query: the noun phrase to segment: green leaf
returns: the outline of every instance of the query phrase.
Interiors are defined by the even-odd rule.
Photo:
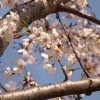
[[[26,23],[24,19],[22,19],[22,23],[23,25],[26,29],[29,28],[28,24]]]

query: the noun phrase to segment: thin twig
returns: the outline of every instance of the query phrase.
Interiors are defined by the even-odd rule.
[[[68,80],[68,77],[63,67],[65,66],[61,63],[61,61],[59,59],[58,61],[61,66],[63,73],[65,76],[65,80],[64,81]]]
[[[77,94],[77,100],[80,100],[80,96],[81,95]]]
[[[26,75],[27,77],[27,71],[25,67],[24,68]]]
[[[94,17],[96,17],[95,13],[94,12],[89,4],[87,4],[87,7],[89,7]]]
[[[8,92],[8,90],[0,83],[1,88],[6,92]]]
[[[60,17],[59,19],[59,15],[60,14],[56,13],[58,19],[66,35],[68,39],[74,53],[79,63],[87,77],[88,78],[90,78],[90,76],[88,72],[84,67],[81,62],[75,50],[74,49],[72,42],[71,44],[71,39],[69,35],[67,33],[62,23]]]

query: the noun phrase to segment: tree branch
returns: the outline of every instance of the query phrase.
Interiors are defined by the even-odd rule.
[[[58,10],[56,11],[61,11],[65,12],[63,11],[70,13],[71,13],[78,16],[86,19],[90,21],[99,25],[100,25],[100,20],[95,17],[92,16],[86,13],[72,8],[64,5],[62,4],[58,5],[57,8]]]
[[[0,94],[0,100],[39,100],[52,98],[62,96],[74,94],[81,94],[91,92],[99,91],[100,89],[100,78],[98,78],[94,77],[96,78],[91,78],[75,81],[67,81],[55,84],[50,84],[52,85],[48,84],[50,85],[40,86],[34,87],[26,90],[16,91],[5,93]]]

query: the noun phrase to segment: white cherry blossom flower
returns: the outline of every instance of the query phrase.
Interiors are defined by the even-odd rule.
[[[33,78],[30,78],[29,80],[30,86],[38,86],[38,85]]]
[[[47,54],[43,53],[41,53],[41,55],[44,59],[44,62],[43,67],[47,69],[47,65],[49,60],[49,56]]]
[[[11,90],[13,91],[19,87],[17,87],[18,83],[19,82],[9,81],[8,84],[7,82],[5,86]]]
[[[84,7],[86,7],[87,3],[88,4],[86,0],[78,0],[76,1],[77,5]]]
[[[29,44],[29,39],[22,39],[23,45],[27,47]]]
[[[67,75],[71,77],[73,72],[72,70],[69,70]]]
[[[90,28],[94,34],[99,32],[98,27],[99,26],[95,26],[91,25]]]
[[[36,28],[37,27],[32,27],[32,33],[37,35],[39,33],[43,32],[43,28],[42,27]]]
[[[77,30],[82,30],[83,26],[82,20],[80,18],[77,23],[77,27],[76,25]]]
[[[67,5],[74,9],[76,9],[76,7],[75,0],[72,0],[72,2],[68,2]]]
[[[68,57],[68,62],[67,66],[64,66],[64,71],[65,69],[66,74],[69,74],[69,70],[72,66],[74,63],[76,59],[75,54],[69,54]]]
[[[17,12],[14,12],[10,11],[10,15],[7,15],[6,18],[8,23],[15,20],[18,21],[19,21],[19,14],[18,16]],[[16,21],[16,23],[17,23],[17,22]]]
[[[3,6],[2,2],[0,0],[0,8],[4,7]]]
[[[21,59],[18,59],[16,62],[17,66],[25,66],[26,64],[26,62]]]
[[[40,43],[41,37],[41,32],[43,32],[43,28],[42,27],[36,28],[37,27],[32,27],[31,32],[32,30],[32,34],[28,37],[33,40],[33,43]]]
[[[80,42],[80,39],[79,38],[75,36],[73,40],[72,41],[73,44],[77,47]]]
[[[50,36],[47,34],[49,33],[41,32],[40,43],[42,46],[46,46],[47,44],[50,40]]]
[[[56,72],[56,68],[50,67],[49,68],[49,72],[50,74],[54,74]]]
[[[24,4],[25,3],[29,1],[32,1],[30,0],[23,0]]]
[[[17,27],[16,27],[18,23],[16,22],[15,24],[14,20],[17,20],[18,22],[19,18],[19,17],[17,13],[11,12],[10,13],[10,14],[6,16],[6,21],[5,22],[7,27],[3,35],[4,35],[4,37],[7,42],[11,42],[13,39],[13,31],[15,31]]]
[[[8,30],[5,30],[4,34],[3,34],[6,42],[11,42],[13,40],[13,36],[14,36],[12,32],[7,29]]]
[[[12,72],[10,68],[8,66],[5,71],[4,72],[4,73],[7,77],[8,80],[12,75]]]
[[[12,69],[18,72],[21,72],[26,64],[26,62],[21,59],[18,59],[16,62],[17,66],[16,66]]]
[[[87,35],[91,34],[92,30],[91,28],[84,28],[82,34],[82,36],[87,37]]]
[[[68,63],[68,65],[63,67],[63,69],[64,69],[66,74],[69,75],[70,73],[69,74],[69,69],[70,69],[73,63],[71,61],[69,65]]]
[[[54,74],[56,72],[56,68],[50,64],[45,64],[44,68],[48,69],[50,74]]]
[[[59,48],[55,47],[54,50],[53,54],[55,54],[53,56],[55,60],[59,60],[62,56],[63,53]]]
[[[95,66],[94,69],[94,71],[98,74],[100,74],[100,66]]]
[[[44,58],[48,59],[49,57],[47,54],[43,53],[41,53],[41,56]]]
[[[8,27],[9,31],[13,32],[14,31],[15,31],[17,27],[15,22],[12,22],[12,21],[8,23]]]
[[[24,49],[19,49],[18,51],[19,55],[21,53],[23,58],[28,58],[30,56],[28,52]]]
[[[93,32],[92,34],[88,34],[86,38],[86,42],[89,44],[95,43],[97,39],[95,34]]]
[[[53,45],[53,47],[52,45],[50,50],[48,50],[48,54],[49,56],[53,56],[54,58],[54,60],[58,60],[62,57],[63,53],[57,46]]]
[[[55,43],[60,41],[59,37],[58,39],[58,34],[55,28],[52,29],[52,35],[51,33],[50,38],[51,42]]]
[[[96,41],[96,46],[99,50],[100,48],[100,40]]]
[[[65,98],[57,97],[56,98],[52,98],[52,100],[67,100]]]
[[[30,55],[27,61],[27,63],[32,64],[37,60],[31,55]]]
[[[5,5],[5,6],[9,7],[14,8],[19,4],[18,0],[3,0],[3,1]]]

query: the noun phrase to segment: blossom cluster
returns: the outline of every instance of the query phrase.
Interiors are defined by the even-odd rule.
[[[44,49],[45,53],[41,53],[41,55],[44,59],[44,68],[48,69],[49,71],[49,73],[54,74],[56,72],[56,68],[54,67],[54,63],[53,64],[49,64],[49,61],[52,57],[54,60],[54,62],[60,60],[63,57],[67,58],[68,63],[67,66],[65,66],[63,67],[66,73],[68,74],[69,70],[71,67],[77,60],[74,53],[73,52],[72,48],[65,34],[60,34],[62,33],[57,32],[55,28],[51,29],[53,30],[49,32],[44,32],[42,27],[36,28],[37,27],[32,27],[30,28],[31,34],[29,35],[29,39],[23,39],[23,45],[27,47],[27,46],[32,48],[32,45],[35,43],[41,44],[41,45]],[[69,35],[71,39],[71,43],[72,43],[75,50],[75,51],[80,59],[88,66],[90,66],[90,61],[92,66],[93,62],[93,59],[94,61],[93,55],[96,55],[94,56],[99,57],[99,39],[99,26],[92,26],[92,25],[88,28],[80,28],[80,27],[84,27],[81,25],[80,26],[79,28],[78,25],[77,24],[76,29],[66,30]],[[23,52],[23,56],[25,57],[29,57],[29,53],[24,48]],[[22,50],[18,50],[19,53]],[[95,67],[94,69],[96,70]],[[31,43],[30,41],[31,39]]]
[[[11,12],[10,11],[10,15],[7,15],[5,20],[4,18],[4,26],[5,30],[2,35],[4,36],[6,42],[11,42],[13,39],[15,30],[17,29],[17,23],[18,25],[17,21],[19,20],[19,17],[17,13]],[[16,21],[16,22],[15,23],[15,21]]]
[[[32,1],[30,0],[2,0],[5,5],[6,6],[12,8],[12,9],[18,6],[19,4],[29,2],[27,1]],[[87,4],[87,0],[71,0],[72,2],[76,1],[76,4],[84,8],[86,7],[88,3]],[[1,2],[1,6],[2,8],[2,4]],[[70,2],[69,1],[69,3],[70,3]],[[71,4],[71,6],[72,6],[72,5]]]
[[[12,8],[12,9],[18,6],[19,4],[24,3],[29,1],[31,0],[2,0],[5,6],[8,7]]]
[[[73,8],[77,7],[75,6],[77,5],[83,8],[87,8],[86,7],[88,3],[87,4],[87,0],[70,0],[72,1],[68,2],[68,6],[69,6]]]
[[[49,61],[52,57],[54,60],[54,62],[60,60],[62,57],[66,57],[68,62],[67,66],[65,66],[63,67],[66,73],[68,74],[69,70],[71,67],[77,60],[74,53],[73,52],[72,48],[68,40],[66,35],[64,33],[56,32],[58,31],[54,28],[51,30],[53,31],[45,32],[42,27],[36,28],[38,27],[29,27],[30,33],[29,38],[25,39],[22,40],[24,48],[18,50],[18,54],[19,52],[22,56],[22,58],[27,60],[27,63],[33,63],[35,60],[33,56],[32,57],[33,49],[33,44],[41,44],[41,47],[43,47],[45,52],[40,55],[44,58],[44,68],[48,69],[49,71],[49,73],[53,74],[56,72],[56,68],[54,67],[54,63],[53,64],[49,64]],[[72,43],[75,50],[79,58],[88,66],[90,66],[90,62],[93,63],[93,58],[92,56],[94,55],[98,57],[100,57],[99,51],[100,47],[99,48],[100,42],[99,37],[99,26],[95,26],[97,27],[91,25],[89,28],[84,28],[82,24],[79,22],[76,27],[70,30],[66,30],[69,35],[71,39],[71,43]],[[7,14],[5,23],[7,27],[7,29],[4,33],[3,36],[4,34],[5,39],[7,42],[11,42],[13,38],[13,32],[16,30],[17,26],[17,22],[16,22],[13,20],[18,20],[19,16],[18,17],[17,13],[15,17],[15,13],[11,12],[10,11],[10,15],[8,15]]]
[[[21,59],[17,59],[16,61],[16,65],[18,66],[13,67],[13,70],[17,72],[17,73],[21,73],[21,72],[26,64],[26,62],[25,61]],[[7,77],[8,80],[12,75],[13,73],[10,67],[7,67],[5,71],[4,72],[4,73]]]
[[[54,67],[54,63],[52,64],[49,63],[49,61],[52,57],[54,60],[54,62],[59,60],[63,57],[67,58],[68,63],[67,66],[65,66],[63,67],[66,73],[68,74],[69,70],[71,67],[77,60],[67,37],[63,31],[63,34],[59,32],[54,28],[50,31],[49,32],[44,31],[42,27],[36,28],[38,27],[29,27],[30,34],[28,38],[22,40],[24,48],[18,50],[18,54],[19,52],[21,54],[23,59],[27,59],[26,63],[33,63],[35,60],[33,56],[32,57],[33,49],[33,44],[41,44],[41,45],[44,49],[45,53],[42,53],[41,55],[44,59],[44,68],[48,69],[49,71],[49,73],[53,74],[56,72],[56,68]],[[66,30],[69,35],[71,39],[71,43],[72,43],[75,50],[75,51],[80,59],[88,66],[90,66],[90,61],[92,65],[94,59],[93,58],[92,56],[94,55],[99,58],[100,55],[99,52],[100,47],[98,46],[100,45],[99,40],[99,26],[94,26],[90,25],[90,27],[86,27],[85,29],[81,23],[82,22],[78,22],[76,27],[70,30]],[[10,15],[7,15],[6,18],[5,24],[7,28],[3,35],[4,35],[4,37],[7,42],[11,42],[13,38],[14,35],[13,34],[17,28],[17,22],[19,21],[19,17],[17,13],[11,12],[10,11]],[[87,1],[85,0],[77,0],[76,2],[78,6],[86,7],[87,3]],[[11,0],[9,3],[7,0],[2,0],[6,3],[8,3],[12,5],[16,2],[16,0],[14,1]],[[28,0],[24,0],[24,2],[30,1]]]

